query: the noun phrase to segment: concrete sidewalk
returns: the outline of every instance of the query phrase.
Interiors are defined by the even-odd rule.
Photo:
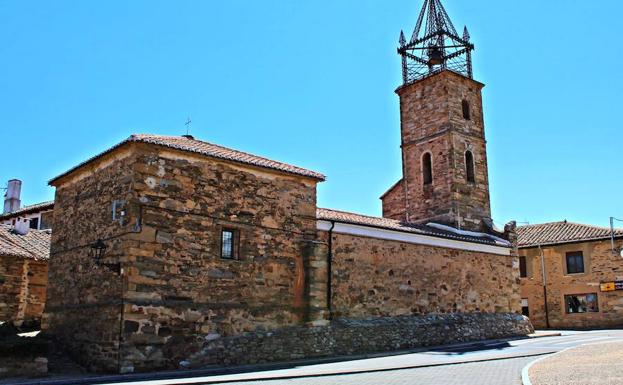
[[[586,345],[566,350],[544,358],[535,362],[527,369],[529,380],[524,378],[524,385],[618,385],[623,384],[623,342],[606,342],[604,343]]]

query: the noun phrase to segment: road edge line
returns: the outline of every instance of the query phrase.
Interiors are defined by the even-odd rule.
[[[546,359],[574,348],[575,347],[570,347],[560,351],[552,353],[547,354],[529,363],[522,369],[521,376],[522,384],[525,385],[533,385],[533,384],[530,379],[529,374],[529,370],[533,365],[538,363]]]

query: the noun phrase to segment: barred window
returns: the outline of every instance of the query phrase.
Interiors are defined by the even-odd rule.
[[[238,259],[237,237],[237,231],[232,229],[222,229],[221,236],[221,258],[226,259]]]

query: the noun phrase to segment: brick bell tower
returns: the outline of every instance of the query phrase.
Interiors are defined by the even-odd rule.
[[[396,91],[400,99],[401,139],[403,177],[381,197],[384,217],[415,223],[434,222],[472,231],[491,231],[491,220],[486,147],[481,92],[483,84],[473,80],[471,52],[474,48],[467,30],[459,37],[440,0],[426,0],[410,40],[401,31],[398,52],[402,57],[403,84]]]

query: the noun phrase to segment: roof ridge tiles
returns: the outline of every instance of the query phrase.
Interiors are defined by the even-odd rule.
[[[322,174],[314,171],[290,164],[245,152],[209,142],[185,136],[174,136],[154,134],[132,134],[125,140],[92,157],[54,178],[48,183],[52,184],[59,179],[67,175],[128,143],[145,143],[201,155],[212,158],[235,162],[262,168],[275,170],[280,172],[308,177],[321,181],[323,181],[327,178]]]

